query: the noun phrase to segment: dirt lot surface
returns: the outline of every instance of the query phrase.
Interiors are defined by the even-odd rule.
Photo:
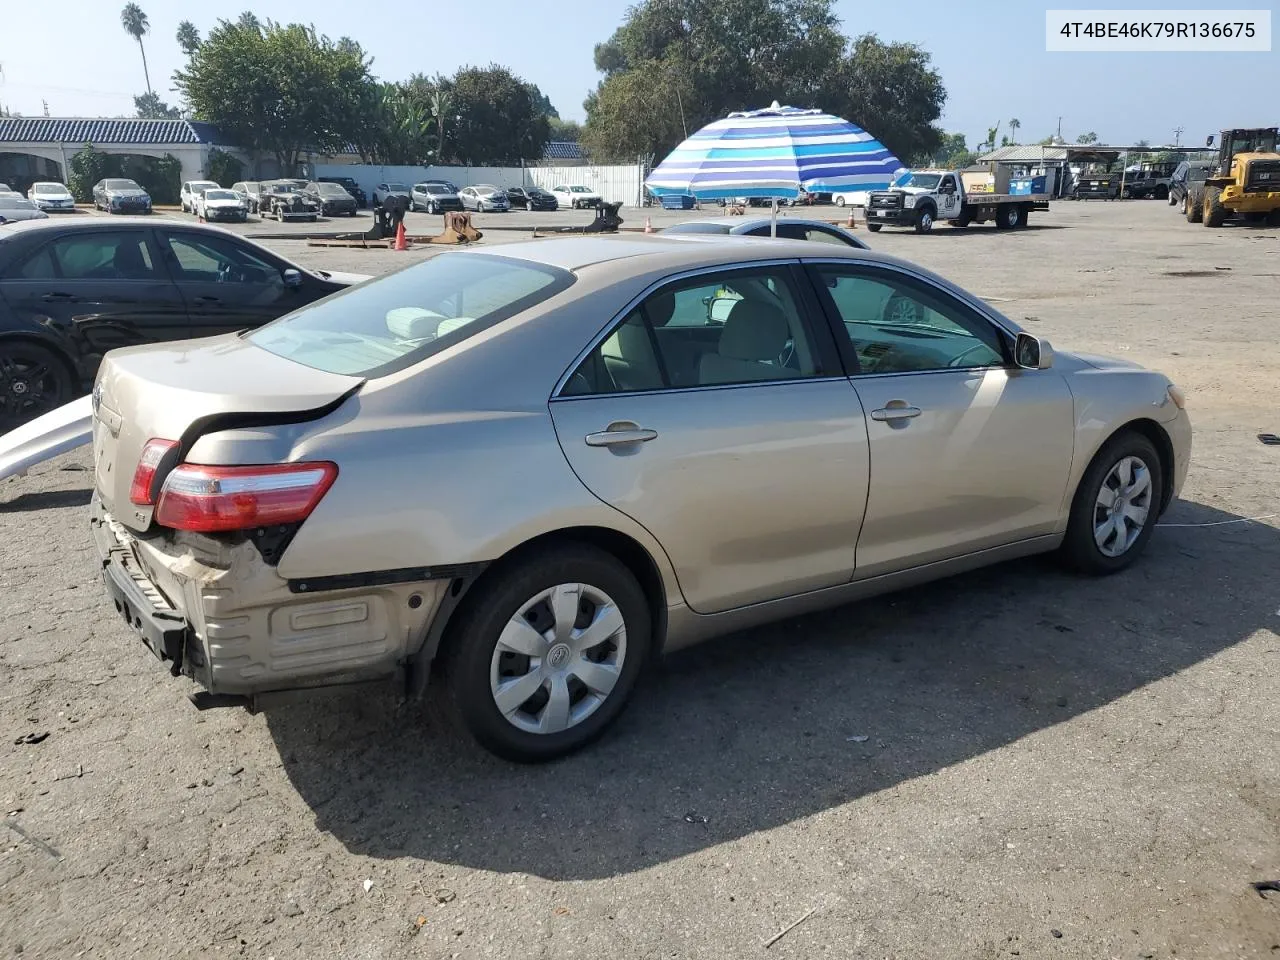
[[[1257,432],[1280,433],[1280,230],[1189,226],[1162,202],[1059,204],[1024,232],[879,233],[870,242],[958,280],[1060,347],[1118,355],[1166,370],[1186,391],[1198,434],[1187,488],[1136,569],[1105,581],[1069,577],[1047,562],[1024,562],[742,634],[667,659],[608,739],[577,757],[539,769],[507,766],[439,727],[432,711],[365,696],[298,705],[263,716],[230,709],[200,714],[106,604],[87,529],[88,457],[81,450],[0,486],[0,804],[0,956],[348,958],[450,957],[1135,958],[1280,957],[1280,892],[1264,899],[1250,883],[1280,879],[1280,520],[1275,519],[1280,448],[1259,444]],[[330,252],[283,240],[278,247],[308,264],[379,273],[422,254]],[[764,942],[804,917],[770,948]]]

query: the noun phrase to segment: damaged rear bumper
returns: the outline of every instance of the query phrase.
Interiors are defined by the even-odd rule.
[[[451,611],[473,571],[457,568],[368,574],[303,582],[285,580],[250,541],[231,543],[200,535],[179,533],[153,538],[138,538],[107,514],[95,494],[91,506],[91,526],[108,595],[116,611],[173,676],[186,675],[202,689],[190,697],[197,706],[245,705],[255,710],[277,700],[357,684],[398,680],[417,693],[425,687],[425,673],[443,625],[437,614]]]

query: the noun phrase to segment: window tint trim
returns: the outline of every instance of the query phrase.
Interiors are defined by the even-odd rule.
[[[831,353],[831,331],[817,329],[826,316],[813,301],[809,282],[800,277],[802,262],[794,258],[783,258],[754,261],[739,261],[696,268],[665,276],[652,283],[623,307],[571,362],[555,384],[549,402],[578,400],[608,396],[637,396],[660,392],[686,392],[696,390],[738,388],[746,386],[767,386],[795,382],[791,380],[751,381],[740,383],[691,386],[669,386],[656,390],[639,390],[617,393],[562,396],[563,390],[588,357],[626,321],[628,317],[654,293],[667,285],[711,274],[726,274],[780,268],[786,271],[798,300],[797,306],[801,323],[811,340],[818,368],[813,376],[798,378],[802,382],[844,379],[845,374]],[[652,344],[657,342],[646,311],[641,310]],[[843,260],[835,263],[859,263],[863,261]],[[662,366],[664,382],[670,383]]]
[[[1016,367],[1012,359],[1012,343],[1017,334],[986,311],[975,306],[970,295],[962,296],[928,278],[890,263],[855,260],[818,260],[806,258],[803,265],[810,277],[812,288],[821,301],[823,315],[842,359],[851,376],[895,376],[946,373],[953,373],[959,370],[994,369],[990,366],[945,368],[934,370],[900,371],[877,373],[862,370],[853,344],[833,299],[827,290],[818,270],[824,267],[837,267],[875,282],[885,282],[877,279],[876,274],[896,276],[905,280],[908,287],[913,283],[945,301],[952,301],[981,321],[989,323],[999,338],[1004,370]]]

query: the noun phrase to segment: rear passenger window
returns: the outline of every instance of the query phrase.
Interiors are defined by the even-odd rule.
[[[651,295],[599,344],[574,372],[561,392],[564,397],[673,388],[687,388],[788,380],[818,375],[818,367],[811,339],[802,320],[797,297],[785,272],[754,270],[707,276],[669,286]]]
[[[151,255],[144,235],[139,232],[125,232],[115,233],[94,231],[56,240],[42,248],[21,264],[17,272],[22,279],[57,279],[72,280],[95,279],[149,279],[155,275]]]

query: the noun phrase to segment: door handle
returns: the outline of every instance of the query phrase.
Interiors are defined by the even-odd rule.
[[[67,301],[73,299],[73,294],[62,292],[51,292],[43,295],[42,300],[46,302],[56,302]]]
[[[630,444],[645,442],[654,439],[658,436],[657,431],[641,427],[633,422],[627,421],[619,421],[610,424],[604,431],[587,434],[584,439],[588,446],[597,447]]]
[[[220,298],[213,296],[200,296],[195,298],[198,302],[205,303],[221,303]]]
[[[871,411],[872,419],[878,421],[893,421],[918,417],[923,412],[920,408],[909,405],[906,401],[898,400],[890,400],[885,407]]]

